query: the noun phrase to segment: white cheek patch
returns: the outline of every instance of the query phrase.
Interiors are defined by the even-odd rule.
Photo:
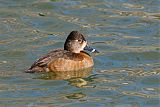
[[[82,51],[84,48],[85,46],[86,48],[87,42],[84,41],[82,47]]]

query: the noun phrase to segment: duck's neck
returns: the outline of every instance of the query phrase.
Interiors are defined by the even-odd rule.
[[[82,51],[78,50],[73,50],[64,48],[64,50],[74,53],[80,53]]]

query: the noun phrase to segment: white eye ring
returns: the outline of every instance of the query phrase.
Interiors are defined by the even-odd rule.
[[[74,40],[77,42],[82,42],[82,40]]]

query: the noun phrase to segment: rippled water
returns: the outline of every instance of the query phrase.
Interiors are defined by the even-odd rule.
[[[160,27],[160,0],[0,0],[0,80],[0,106],[3,107],[54,107],[58,106],[63,107],[139,107],[160,107],[160,89],[159,85],[160,81],[159,77],[160,69],[160,39],[160,35],[159,31]],[[23,71],[28,68],[32,63],[35,60],[53,49],[62,47],[66,36],[73,30],[77,30],[85,34],[91,45],[101,52],[98,54],[92,54],[95,64],[93,71],[89,72],[72,73],[75,75],[81,76],[81,78],[77,78],[69,79],[67,76],[64,80],[65,74],[61,74],[58,78],[49,74],[27,74]]]

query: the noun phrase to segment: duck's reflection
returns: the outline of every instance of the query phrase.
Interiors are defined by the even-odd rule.
[[[54,72],[50,72],[46,73],[38,74],[38,79],[51,80],[64,80],[76,78],[84,78],[90,75],[92,71],[92,68],[87,68],[87,69],[76,71],[66,71]]]
[[[70,85],[77,87],[82,87],[86,85],[87,85],[87,81],[82,78],[73,78],[68,80]]]

